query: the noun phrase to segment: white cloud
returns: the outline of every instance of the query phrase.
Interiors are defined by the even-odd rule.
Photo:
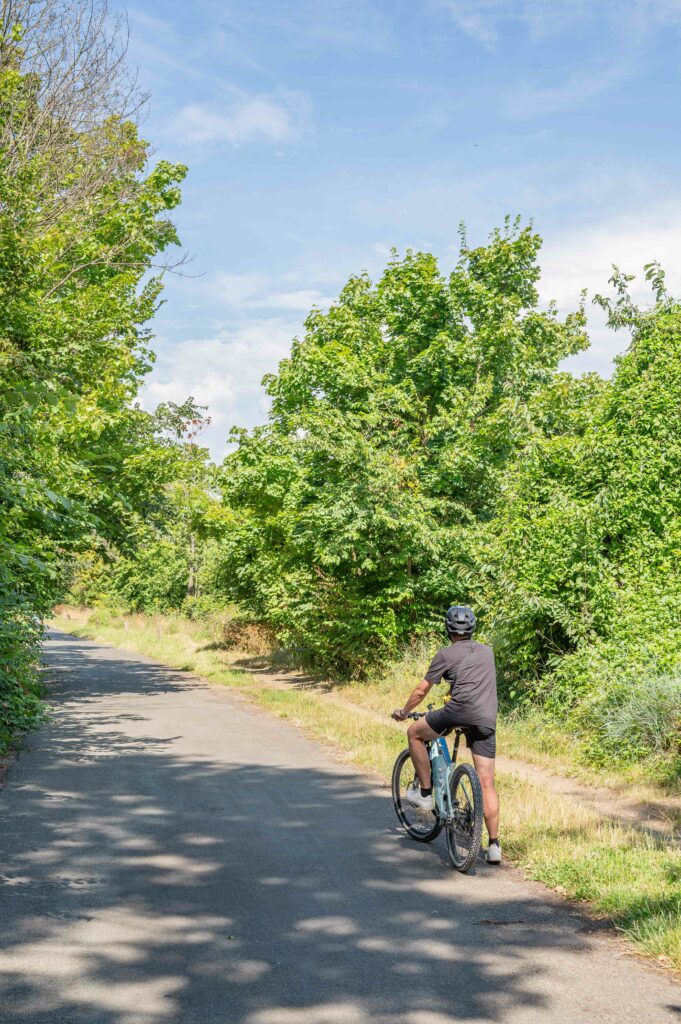
[[[464,32],[490,50],[495,48],[498,38],[498,5],[495,0],[488,3],[482,2],[478,4],[462,0],[447,0],[445,5],[452,15],[453,19]]]
[[[652,210],[640,210],[590,227],[574,229],[560,235],[554,235],[544,247],[541,260],[543,268],[540,292],[548,299],[553,297],[561,306],[574,301],[583,287],[591,294],[606,291],[613,264],[618,265],[624,272],[637,274],[637,279],[632,284],[632,293],[636,301],[647,301],[651,295],[650,288],[643,276],[643,266],[656,259],[667,269],[667,281],[670,292],[681,295],[681,205],[669,206],[664,205]]]
[[[498,103],[505,114],[515,119],[547,116],[564,110],[586,106],[589,100],[615,89],[645,70],[660,33],[681,30],[681,0],[516,0],[430,0],[431,4],[447,11],[459,29],[491,52],[514,46],[518,32],[524,32],[532,41],[540,41],[550,36],[564,35],[568,40],[563,56],[557,53],[557,62],[547,66],[538,74],[527,74],[519,81],[510,80]]]
[[[176,29],[172,20],[167,17],[161,18],[156,17],[138,7],[134,7],[128,10],[128,14],[132,25],[133,32],[139,31],[147,33],[157,40],[162,39],[168,42],[174,42],[176,38]]]
[[[289,354],[291,341],[300,328],[300,320],[271,317],[219,328],[213,337],[190,339],[171,344],[160,339],[156,343],[157,361],[141,393],[140,400],[145,408],[152,410],[161,402],[181,402],[191,394],[199,404],[206,405],[212,422],[202,436],[202,442],[209,447],[214,458],[221,461],[227,448],[227,435],[232,426],[253,426],[266,420],[268,401],[260,382],[265,373],[275,371],[280,360]]]
[[[270,276],[254,273],[231,273],[219,272],[198,284],[198,291],[211,300],[216,305],[245,311],[255,309],[274,309],[308,313],[313,306],[326,309],[335,299],[314,288],[282,290],[280,285],[295,275],[286,275],[282,277]]]
[[[204,284],[214,300],[226,305],[239,305],[250,299],[261,291],[267,280],[265,276],[253,273],[234,274],[222,272],[218,272]]]
[[[617,85],[631,75],[633,69],[628,62],[620,62],[581,70],[570,75],[557,86],[545,87],[529,83],[514,87],[503,103],[505,111],[512,117],[523,118],[549,114],[580,105],[589,99]]]
[[[560,4],[553,0],[439,0],[439,5],[447,10],[455,22],[464,32],[490,50],[495,49],[504,23],[522,23],[533,39],[541,39],[561,31],[570,25],[585,20],[595,11],[604,9],[603,0],[561,0]]]
[[[674,26],[681,25],[681,0],[635,0],[632,5],[634,14],[638,23],[642,26],[648,25],[667,26]]]
[[[237,145],[253,142],[270,142],[281,143],[293,141],[301,135],[304,129],[307,109],[307,103],[300,95],[276,99],[266,96],[241,98],[225,107],[198,103],[189,104],[181,108],[172,120],[170,126],[171,135],[180,142],[198,145],[217,145],[222,144]]]
[[[251,0],[250,4],[239,4],[239,22],[247,20],[260,29],[276,34],[279,38],[286,37],[287,45],[305,49],[331,49],[335,56],[341,50],[350,50],[354,55],[359,51],[386,53],[395,45],[395,34],[390,13],[381,9],[383,5],[372,0],[307,0],[289,0],[285,3],[274,3],[270,0]],[[224,10],[230,18],[230,30],[234,27],[234,17],[227,6]]]
[[[613,31],[631,37],[634,44],[640,41],[642,35],[648,35],[661,27],[681,25],[681,0],[559,0],[455,0],[433,0],[438,6],[447,10],[455,22],[464,32],[490,50],[495,50],[504,27],[511,24],[521,24],[533,40],[540,40],[573,28],[582,28],[594,19],[605,18]]]
[[[637,275],[630,288],[633,300],[644,307],[652,303],[652,293],[643,273],[644,265],[657,259],[667,272],[666,283],[671,294],[681,296],[681,205],[661,205],[654,209],[642,209],[608,221],[570,230],[560,235],[554,235],[544,247],[541,257],[542,273],[540,292],[544,300],[555,299],[561,312],[577,307],[581,290],[587,288],[587,308],[591,341],[591,349],[568,360],[565,365],[576,372],[592,370],[607,374],[611,371],[613,357],[625,349],[629,339],[625,332],[613,332],[606,327],[604,314],[590,302],[596,293],[608,294],[610,290],[608,283],[614,263],[624,272]]]
[[[253,300],[252,305],[267,308],[274,308],[308,312],[315,306],[321,308],[327,307],[334,301],[334,297],[326,296],[316,289],[304,289],[302,290],[276,293],[268,296],[261,301]]]

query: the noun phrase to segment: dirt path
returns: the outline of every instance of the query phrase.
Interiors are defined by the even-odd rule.
[[[677,1021],[681,1006],[677,984],[624,956],[619,942],[593,931],[582,916],[508,869],[496,870],[481,863],[475,875],[461,876],[448,869],[440,841],[425,849],[410,842],[397,829],[388,795],[290,726],[237,701],[228,691],[200,683],[140,656],[54,633],[45,652],[55,680],[53,720],[28,740],[0,798],[0,1004],[3,1024],[447,1024],[497,1022],[508,1024],[641,1024]]]
[[[670,798],[662,802],[639,802],[624,797],[609,787],[590,787],[576,780],[556,775],[544,769],[504,755],[497,755],[497,767],[500,772],[513,774],[525,780],[541,786],[555,794],[573,799],[604,817],[633,827],[637,827],[675,843],[681,842],[681,798]],[[329,689],[328,685],[321,684],[299,673],[274,671],[257,659],[241,660],[239,664],[260,680],[264,686],[276,689],[301,689],[312,690],[322,699],[348,708],[383,724],[388,724],[386,716],[358,704]]]

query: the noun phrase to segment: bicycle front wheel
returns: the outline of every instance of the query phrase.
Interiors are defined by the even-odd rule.
[[[450,795],[453,814],[452,821],[447,826],[447,845],[450,859],[454,867],[461,872],[467,872],[472,868],[480,852],[482,839],[483,819],[483,798],[481,785],[477,772],[470,764],[459,764],[451,775],[450,784]]]
[[[421,842],[429,842],[436,838],[444,826],[434,811],[426,811],[411,805],[406,801],[405,796],[408,787],[412,785],[419,785],[409,750],[406,749],[399,754],[394,766],[392,778],[392,793],[394,806],[398,819],[411,838]]]

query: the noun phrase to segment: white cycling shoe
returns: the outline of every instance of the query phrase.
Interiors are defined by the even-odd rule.
[[[426,796],[422,795],[418,786],[411,785],[406,791],[405,796],[406,801],[413,806],[423,810],[434,810],[434,803],[432,795]]]
[[[487,847],[485,854],[486,863],[497,865],[501,864],[502,857],[500,845],[496,843]]]

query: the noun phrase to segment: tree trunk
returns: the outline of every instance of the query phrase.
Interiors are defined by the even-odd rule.
[[[190,533],[189,542],[189,566],[187,586],[187,597],[195,596],[196,588],[196,538],[194,533]]]

